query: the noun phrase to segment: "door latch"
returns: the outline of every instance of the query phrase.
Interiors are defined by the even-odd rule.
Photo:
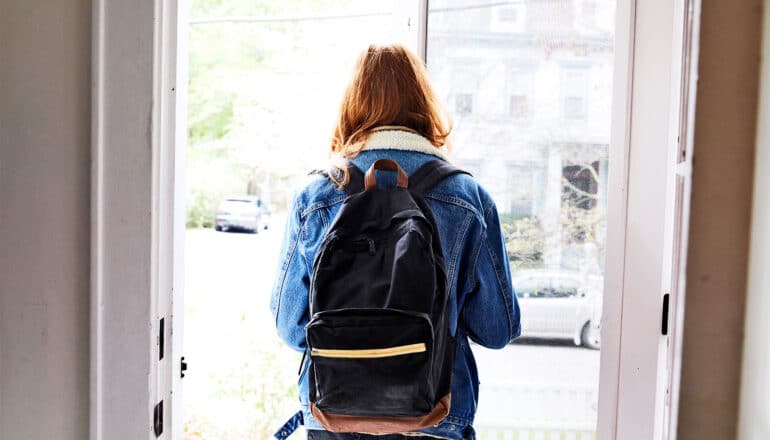
[[[184,378],[185,376],[185,372],[186,372],[188,368],[188,364],[186,361],[184,356],[182,356],[180,360],[180,372],[181,378]]]
[[[156,438],[160,436],[163,432],[163,399],[154,407],[153,416],[153,430]]]

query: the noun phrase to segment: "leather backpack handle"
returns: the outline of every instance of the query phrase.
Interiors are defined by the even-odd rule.
[[[387,159],[379,159],[372,164],[365,174],[364,184],[365,182],[365,190],[376,187],[377,185],[376,181],[375,170],[388,170],[397,171],[397,187],[406,189],[408,186],[408,176],[395,160]]]

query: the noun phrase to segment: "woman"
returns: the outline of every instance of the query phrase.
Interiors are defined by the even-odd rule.
[[[478,382],[477,371],[469,340],[491,348],[502,348],[520,334],[519,308],[512,287],[507,253],[496,207],[489,194],[468,175],[458,174],[444,179],[425,196],[436,218],[447,270],[449,297],[450,330],[456,338],[456,349],[451,388],[450,414],[440,423],[430,428],[406,435],[372,436],[352,433],[342,434],[327,432],[309,412],[307,371],[310,359],[305,359],[301,368],[299,387],[302,410],[275,434],[277,438],[286,438],[301,423],[308,429],[308,439],[393,439],[420,436],[451,439],[475,439],[472,423],[478,399]],[[352,79],[344,94],[330,149],[330,156],[347,158],[361,170],[367,170],[376,160],[384,158],[395,160],[409,175],[428,160],[449,160],[448,139],[450,128],[428,79],[423,63],[412,53],[400,45],[371,46],[360,56]],[[338,211],[345,197],[344,187],[349,180],[347,175],[334,181],[320,175],[295,195],[289,214],[281,254],[281,261],[271,300],[271,307],[280,337],[296,350],[304,353],[306,346],[304,325],[308,323],[309,270],[326,230]],[[381,175],[381,182],[386,185],[386,176],[394,182],[393,175]]]

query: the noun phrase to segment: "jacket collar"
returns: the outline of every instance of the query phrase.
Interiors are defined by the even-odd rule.
[[[448,161],[448,152],[445,145],[437,149],[430,141],[416,132],[406,127],[396,126],[383,126],[375,129],[370,133],[361,151],[388,149],[419,152],[433,155]]]

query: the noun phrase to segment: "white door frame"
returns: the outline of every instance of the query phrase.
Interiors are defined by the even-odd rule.
[[[691,70],[697,63],[698,16],[689,9],[697,10],[698,0],[619,0],[617,6],[614,115],[625,114],[624,118],[616,117],[613,122],[610,150],[607,247],[602,338],[598,439],[674,439],[676,423],[665,420],[668,415],[676,416],[675,404],[667,408],[678,383],[678,362],[670,360],[679,353],[684,304],[682,279],[677,276],[684,270],[684,256],[677,247],[686,242],[686,229],[678,229],[676,225],[687,224],[689,192],[689,183],[682,186],[676,182],[689,181],[687,167],[678,161],[680,146],[691,143],[687,121],[695,99]],[[675,319],[669,319],[669,335],[662,335],[663,297],[669,292]]]
[[[90,440],[155,439],[154,408],[162,401],[163,438],[169,438],[170,422],[178,418],[170,404],[172,385],[179,391],[178,335],[171,339],[173,296],[181,297],[181,262],[175,260],[182,257],[183,213],[176,212],[174,206],[184,206],[180,199],[183,189],[176,171],[181,169],[183,148],[176,148],[178,139],[184,139],[184,128],[176,126],[177,90],[177,0],[130,2],[117,0],[95,0],[93,4],[92,39],[92,162],[91,307]],[[161,360],[161,341],[164,348]]]
[[[184,113],[176,110],[184,107],[184,71],[177,71],[177,59],[185,59],[185,37],[179,38],[177,22],[184,23],[184,0],[157,0],[139,3],[116,0],[95,0],[93,17],[92,166],[91,405],[91,440],[153,439],[153,408],[161,400],[165,401],[163,439],[181,435],[180,405],[173,403],[172,390],[179,392],[180,331],[172,335],[173,319],[181,319],[181,293],[184,220],[183,195]],[[613,121],[608,199],[608,244],[606,274],[604,303],[598,436],[599,440],[659,439],[664,431],[662,419],[665,389],[677,376],[666,371],[666,338],[660,335],[661,299],[670,282],[673,217],[671,213],[677,129],[680,113],[682,21],[685,0],[618,0],[617,13],[614,114],[626,115]],[[159,319],[164,318],[165,356],[159,361]],[[426,33],[422,18],[416,32],[419,51],[424,52]],[[428,1],[421,0],[417,11],[426,11]]]

